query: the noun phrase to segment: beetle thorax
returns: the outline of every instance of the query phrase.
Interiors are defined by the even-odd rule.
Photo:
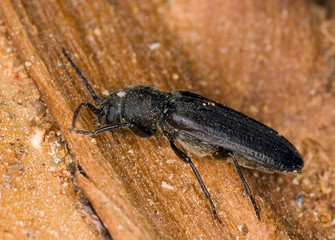
[[[156,130],[158,122],[162,119],[165,102],[166,94],[163,92],[149,86],[132,86],[111,94],[110,96],[105,99],[101,105],[101,109],[103,110],[103,114],[99,118],[99,122],[104,125],[108,125],[120,123],[131,123],[139,127],[143,127],[147,129]]]
[[[138,126],[142,126],[146,128],[152,129],[156,129],[158,122],[162,119],[165,102],[166,94],[154,88],[147,86],[135,86],[124,89],[125,95],[122,100],[121,111],[121,122],[127,122],[132,123]]]

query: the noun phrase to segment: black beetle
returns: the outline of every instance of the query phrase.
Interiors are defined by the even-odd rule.
[[[81,103],[75,111],[72,124],[72,130],[79,134],[96,134],[116,128],[128,127],[137,135],[141,137],[148,137],[153,136],[158,128],[161,130],[170,143],[171,148],[178,157],[190,165],[204,193],[209,201],[214,217],[219,220],[215,207],[207,190],[197,170],[189,157],[175,145],[176,141],[185,149],[201,155],[211,155],[215,157],[229,156],[232,160],[253,205],[256,215],[260,219],[259,211],[250,189],[243,176],[239,165],[249,168],[269,172],[300,172],[304,163],[301,155],[291,143],[272,129],[257,121],[243,114],[214,101],[192,92],[177,90],[166,93],[150,86],[132,86],[115,92],[103,99],[98,97],[82,73],[63,49],[63,53],[87,87],[98,107],[86,102]],[[97,115],[99,123],[105,127],[91,131],[75,130],[75,123],[81,107],[88,107]]]

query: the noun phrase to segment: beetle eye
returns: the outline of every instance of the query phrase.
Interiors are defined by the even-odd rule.
[[[108,123],[112,124],[115,123],[116,123],[116,117],[117,113],[116,115],[117,108],[115,106],[111,106],[109,109],[108,113],[107,122]]]

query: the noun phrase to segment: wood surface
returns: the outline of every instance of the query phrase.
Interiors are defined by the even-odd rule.
[[[335,107],[332,84],[328,81],[332,66],[323,56],[323,50],[318,33],[317,21],[321,19],[320,6],[313,8],[305,1],[216,1],[106,1],[64,0],[52,1],[34,0],[28,1],[2,0],[0,13],[22,61],[66,140],[71,153],[79,164],[85,174],[77,174],[76,180],[113,239],[295,239],[332,238],[334,217],[334,151],[330,144],[335,132],[333,114]],[[62,54],[62,47],[66,50],[101,97],[131,85],[148,84],[165,91],[184,89],[197,92],[243,112],[273,127],[289,139],[304,154],[305,164],[302,175],[286,174],[269,174],[242,169],[260,209],[261,221],[257,220],[249,199],[232,164],[205,157],[201,158],[190,155],[210,192],[222,223],[213,220],[209,205],[190,168],[174,155],[168,143],[161,133],[150,139],[141,139],[127,129],[121,129],[93,136],[80,136],[69,131],[74,111],[82,101],[92,102],[90,94]],[[90,111],[83,110],[77,124],[78,129],[92,129],[96,128],[95,117]]]

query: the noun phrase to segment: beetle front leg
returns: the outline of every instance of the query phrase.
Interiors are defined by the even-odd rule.
[[[96,134],[113,129],[117,128],[126,127],[133,127],[134,125],[130,123],[118,123],[120,124],[115,124],[106,126],[95,130],[93,131],[87,131],[72,129],[71,130],[78,134],[88,135],[92,135]]]
[[[93,111],[95,115],[100,115],[102,111],[102,110],[99,109],[95,107],[91,104],[88,102],[84,102],[80,104],[75,111],[74,114],[72,122],[72,126],[71,130],[74,130],[75,128],[75,126],[76,120],[80,111],[83,107],[86,107]]]
[[[206,197],[209,201],[213,214],[214,218],[217,219],[221,224],[221,222],[218,216],[214,205],[211,199],[211,197],[207,189],[204,184],[202,179],[200,175],[190,158],[182,151],[176,147],[173,140],[170,140],[170,145],[175,154],[182,160],[190,165],[201,187]]]

